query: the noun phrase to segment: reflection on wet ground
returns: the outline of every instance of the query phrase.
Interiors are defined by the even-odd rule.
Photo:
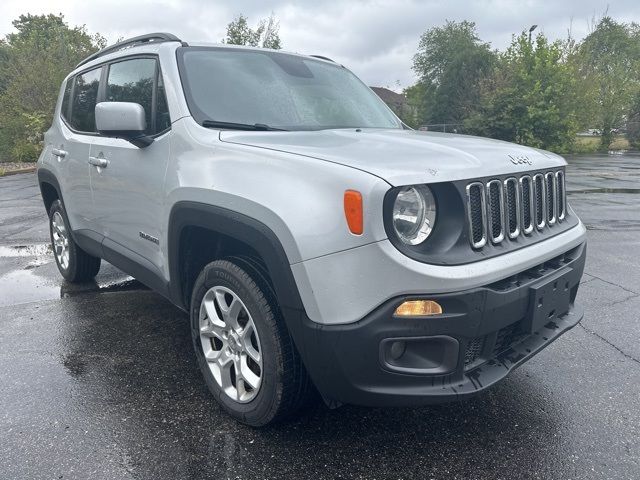
[[[57,271],[51,247],[47,244],[34,244],[35,245],[0,246],[0,261],[2,265],[0,269],[0,306],[23,304],[29,302],[47,300],[87,293],[103,292],[101,293],[146,289],[141,283],[104,262],[100,273],[95,281],[79,284],[72,284],[64,281]]]
[[[27,245],[5,246],[0,245],[0,257],[37,257],[41,258],[44,257],[51,259],[52,249],[50,244],[37,244],[35,245]]]

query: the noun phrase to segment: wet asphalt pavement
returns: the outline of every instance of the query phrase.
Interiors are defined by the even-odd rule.
[[[387,479],[538,478],[545,479],[610,478],[631,479],[640,477],[640,175],[640,155],[572,157],[567,177],[570,202],[589,228],[588,261],[578,300],[587,310],[583,322],[487,393],[466,402],[415,409],[372,409],[346,406],[332,411],[319,404],[291,422],[261,431],[242,426],[227,418],[209,395],[194,360],[186,315],[105,262],[94,284],[67,286],[59,276],[48,247],[47,222],[33,174],[18,175],[0,179],[0,479],[97,479],[276,478],[291,479],[358,478]]]

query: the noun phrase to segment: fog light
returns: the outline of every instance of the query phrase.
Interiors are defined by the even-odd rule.
[[[395,315],[398,316],[425,316],[442,314],[443,312],[441,305],[434,301],[430,300],[413,300],[404,302],[396,308]]]
[[[393,341],[391,344],[389,352],[390,355],[393,360],[398,360],[405,353],[406,347],[406,343],[403,341]]]

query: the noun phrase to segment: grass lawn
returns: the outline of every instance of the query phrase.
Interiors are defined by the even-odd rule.
[[[576,138],[575,147],[577,153],[590,153],[598,151],[600,144],[600,137],[583,137],[581,136]],[[609,150],[628,150],[630,147],[628,140],[623,136],[617,136],[609,146]]]

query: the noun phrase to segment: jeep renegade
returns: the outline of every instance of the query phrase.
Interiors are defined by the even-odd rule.
[[[97,274],[102,258],[142,282],[188,313],[197,362],[210,391],[225,410],[240,421],[261,427],[296,411],[316,390],[331,408],[345,403],[373,406],[419,405],[462,399],[486,390],[578,323],[584,314],[574,303],[585,262],[585,228],[566,202],[565,160],[553,153],[504,142],[468,136],[414,131],[403,124],[377,96],[346,68],[329,59],[255,48],[183,42],[170,33],[144,35],[113,45],[85,59],[64,81],[36,172],[48,215],[55,259],[62,276],[69,282],[89,281]]]

